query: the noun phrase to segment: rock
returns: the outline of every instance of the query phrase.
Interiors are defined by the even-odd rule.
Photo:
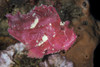
[[[8,5],[6,0],[0,0],[0,20],[2,16],[3,18],[4,16],[5,15],[8,8]]]
[[[76,42],[72,48],[67,52],[66,51],[66,56],[69,60],[73,61],[73,62],[75,65],[75,67],[93,67],[93,57],[94,51],[98,43],[99,38],[97,37],[99,37],[98,32],[97,33],[98,28],[97,24],[89,12],[89,4],[87,0],[77,0],[79,1],[75,1],[75,3],[74,3],[77,7],[81,9],[81,13],[83,14],[82,16],[78,15],[75,16],[77,17],[75,17],[71,19],[72,21],[72,25],[75,29],[76,34],[77,32],[78,37]],[[71,16],[73,17],[73,15],[69,15]],[[71,11],[74,11],[74,7],[73,10]]]

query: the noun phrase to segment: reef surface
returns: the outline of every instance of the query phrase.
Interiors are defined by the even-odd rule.
[[[17,0],[0,0],[0,3],[3,3],[3,5],[0,5],[0,10],[3,10],[1,11],[0,12],[0,51],[2,50],[6,50],[6,49],[9,45],[17,43],[18,41],[13,38],[9,35],[7,31],[8,27],[7,18],[5,18],[5,16],[7,13],[11,13],[15,14],[19,11],[24,14],[30,11],[34,6],[38,6],[42,4],[47,5],[53,5],[56,9],[58,13],[61,18],[62,21],[70,20],[71,21],[69,27],[71,28],[73,27],[76,34],[78,36],[76,41],[75,43],[68,51],[64,52],[62,51],[59,53],[58,54],[63,56],[67,58],[67,60],[72,62],[74,66],[75,67],[93,67],[93,57],[94,51],[99,42],[100,30],[100,23],[96,21],[90,13],[89,9],[90,7],[89,2],[86,0],[59,0],[52,1],[54,0],[49,1],[43,0]],[[13,58],[15,58],[15,62],[14,67],[22,66],[24,65],[24,67],[27,66],[35,66],[35,67],[39,65],[38,63],[44,62],[47,63],[49,58],[48,56],[42,59],[36,59],[32,60],[32,59],[26,57],[26,56],[17,55]],[[26,63],[29,62],[30,60],[30,63],[28,64]],[[34,62],[35,64],[35,65],[32,63],[31,62]],[[25,59],[25,61],[23,60],[21,59]],[[9,4],[9,9],[8,7]],[[22,63],[23,65],[21,65]],[[52,55],[51,56],[52,58]]]

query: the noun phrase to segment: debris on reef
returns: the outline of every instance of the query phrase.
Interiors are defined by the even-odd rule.
[[[31,12],[23,15],[22,15],[18,12],[17,14],[13,16],[10,14],[8,14],[6,15],[8,19],[8,23],[10,28],[9,27],[8,31],[12,36],[26,45],[27,50],[29,50],[28,56],[34,58],[41,58],[45,55],[58,52],[61,50],[68,50],[72,45],[75,41],[77,36],[76,35],[73,30],[73,29],[68,28],[69,23],[70,23],[69,21],[61,22],[60,18],[54,7],[45,5],[40,5],[42,6],[36,7],[32,10],[30,11]]]

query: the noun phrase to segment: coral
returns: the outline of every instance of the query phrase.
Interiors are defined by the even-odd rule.
[[[74,65],[72,62],[67,60],[65,56],[62,56],[58,54],[55,54],[51,55],[47,58],[49,59],[42,62],[40,62],[39,66],[42,67],[73,67]]]
[[[17,43],[14,45],[12,45],[8,47],[6,48],[8,49],[0,51],[0,67],[11,67],[11,63],[12,64],[16,63],[13,61],[14,57],[15,52],[16,53],[20,53],[19,54],[24,50],[25,46],[23,43]]]
[[[41,58],[45,55],[53,53],[58,52],[61,50],[68,50],[75,41],[77,36],[75,34],[73,30],[73,29],[68,28],[69,22],[70,21],[61,22],[60,18],[54,7],[50,6],[42,5],[38,7],[36,7],[28,13],[23,15],[22,16],[19,12],[14,16],[13,16],[10,14],[8,14],[6,15],[8,19],[8,23],[10,28],[8,30],[9,33],[18,40],[22,42],[26,45],[27,50],[29,50],[28,56],[34,58],[34,57],[37,58]]]

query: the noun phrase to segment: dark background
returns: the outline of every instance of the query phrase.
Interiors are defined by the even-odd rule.
[[[95,19],[99,21],[100,19],[100,1],[99,3],[100,0],[89,0],[90,4],[90,12]],[[97,47],[94,52],[94,67],[100,67],[100,41]]]
[[[94,19],[100,20],[100,0],[89,0],[90,6],[90,10],[91,14],[96,18]]]

